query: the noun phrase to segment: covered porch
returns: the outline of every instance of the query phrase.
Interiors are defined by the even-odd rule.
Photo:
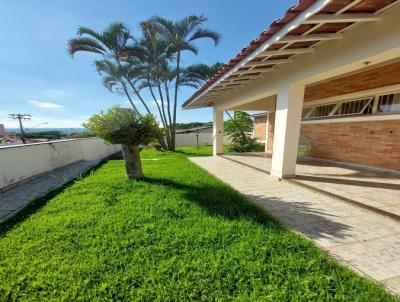
[[[319,160],[310,158],[297,160],[296,169],[296,178],[289,181],[315,191],[335,198],[348,203],[371,210],[375,212],[395,219],[400,220],[400,172],[391,172],[352,165],[342,164],[331,161]],[[231,153],[220,155],[223,158],[247,168],[256,171],[269,175],[271,174],[272,158],[271,153],[259,153]]]
[[[400,170],[399,140],[400,128],[400,34],[397,30],[400,11],[399,1],[321,1],[303,7],[291,17],[272,24],[260,37],[241,53],[183,105],[186,109],[206,107],[213,107],[213,152],[215,156],[221,154],[223,149],[223,130],[224,112],[231,110],[254,111],[267,111],[273,114],[275,120],[266,127],[274,127],[272,145],[266,137],[267,149],[273,151],[269,170],[271,176],[280,179],[296,177],[296,166],[300,133],[304,129],[319,142],[326,138],[325,148],[314,148],[317,157],[395,170]],[[324,129],[324,134],[315,135],[316,129]],[[339,136],[334,133],[336,128],[343,129]],[[365,139],[359,142],[360,128]],[[312,119],[303,124],[303,118]]]

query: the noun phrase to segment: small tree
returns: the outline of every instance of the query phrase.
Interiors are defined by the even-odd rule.
[[[233,117],[230,115],[230,119],[224,122],[224,130],[225,134],[231,138],[231,145],[230,150],[237,152],[244,152],[257,151],[261,150],[262,146],[255,139],[250,136],[252,132],[254,127],[252,119],[248,113],[240,111],[235,111]]]
[[[84,127],[90,130],[94,135],[99,137],[112,144],[121,144],[125,163],[126,173],[128,180],[141,179],[143,178],[142,166],[141,165],[139,144],[146,144],[159,135],[160,130],[153,116],[149,114],[141,116],[133,109],[128,109],[117,106],[113,106],[108,111],[93,115],[88,122],[84,123]]]

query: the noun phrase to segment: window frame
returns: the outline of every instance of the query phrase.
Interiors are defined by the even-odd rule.
[[[387,95],[396,94],[400,94],[400,85],[395,85],[397,89],[390,90],[388,86],[386,91],[384,88],[376,89],[368,91],[362,91],[346,95],[339,96],[332,98],[328,98],[324,101],[320,100],[312,101],[312,104],[303,106],[303,110],[306,109],[311,108],[305,116],[302,116],[301,120],[306,122],[311,121],[320,120],[337,119],[354,117],[384,115],[393,115],[400,114],[400,111],[386,112],[379,112],[379,101],[380,97]],[[365,99],[369,99],[369,100],[358,113],[345,114],[335,115],[336,112],[338,112],[343,104],[346,103],[365,100]],[[328,115],[329,116],[317,117],[310,117],[316,108],[332,104],[336,104]],[[372,104],[372,108],[371,113],[363,114],[367,107]]]

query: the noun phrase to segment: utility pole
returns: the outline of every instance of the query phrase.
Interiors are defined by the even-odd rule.
[[[25,143],[26,145],[25,135],[22,123],[22,120],[29,120],[31,119],[31,115],[29,114],[21,114],[17,113],[19,114],[9,114],[9,117],[14,120],[18,120],[19,122],[20,129],[21,135],[21,139],[24,145]]]

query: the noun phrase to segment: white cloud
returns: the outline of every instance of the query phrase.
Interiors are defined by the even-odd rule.
[[[30,101],[30,103],[37,107],[42,108],[50,109],[54,109],[63,108],[63,106],[55,103],[50,102],[38,101]]]

